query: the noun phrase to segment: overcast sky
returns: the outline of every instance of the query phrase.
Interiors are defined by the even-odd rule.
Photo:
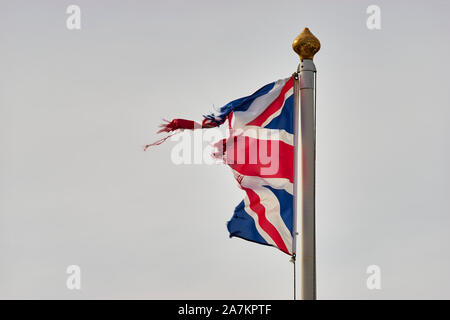
[[[298,58],[291,48],[292,41],[307,25],[323,44],[315,59],[318,75],[317,110],[317,254],[318,299],[450,298],[450,125],[450,95],[448,85],[450,46],[450,1],[437,1],[103,1],[16,1],[0,1],[0,298],[254,299],[292,299],[292,266],[287,255],[276,249],[228,237],[226,224],[244,195],[235,182],[230,169],[223,165],[175,165],[171,160],[172,141],[143,153],[142,146],[159,138],[155,132],[162,118],[199,118],[233,99],[250,94],[266,83],[290,76],[296,70]],[[81,8],[81,30],[68,30],[66,8],[73,3]],[[366,8],[373,3],[381,8],[381,30],[368,30]],[[70,264],[81,267],[81,290],[68,290],[66,269]],[[367,266],[380,266],[382,290],[367,290]]]

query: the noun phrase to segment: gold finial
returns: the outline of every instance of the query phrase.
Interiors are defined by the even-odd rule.
[[[294,51],[300,56],[301,62],[305,59],[313,59],[314,55],[320,50],[320,43],[318,39],[312,34],[308,28],[304,28],[304,30],[297,36],[293,42],[292,46]]]

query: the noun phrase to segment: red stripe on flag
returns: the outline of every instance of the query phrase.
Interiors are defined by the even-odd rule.
[[[258,217],[258,222],[261,227],[272,239],[275,243],[277,247],[285,253],[290,254],[280,234],[276,228],[267,220],[265,213],[265,207],[261,204],[259,196],[252,190],[248,188],[243,188],[247,194],[249,199],[250,205],[250,209],[256,213]]]
[[[265,178],[282,178],[289,179],[290,182],[293,182],[293,155],[294,150],[293,146],[285,143],[279,140],[263,140],[247,137],[243,138],[239,136],[240,140],[237,142],[232,138],[227,140],[223,140],[215,145],[218,149],[216,155],[221,158],[220,153],[225,154],[224,160],[231,168],[243,175],[252,176],[257,176]],[[262,160],[261,152],[265,159]],[[272,145],[277,143],[277,146]]]

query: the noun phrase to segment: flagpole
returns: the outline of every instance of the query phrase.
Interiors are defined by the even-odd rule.
[[[297,97],[295,106],[297,118],[296,121],[296,134],[300,133],[299,140],[300,138],[299,149],[296,144],[295,168],[296,180],[298,179],[298,172],[301,172],[301,177],[300,184],[301,188],[299,202],[300,200],[300,210],[296,210],[296,214],[299,218],[301,223],[300,240],[301,254],[300,258],[301,272],[301,300],[316,300],[316,267],[315,222],[315,158],[316,154],[315,97],[315,81],[316,69],[313,60],[314,55],[320,50],[320,41],[312,34],[308,28],[305,28],[292,44],[293,49],[300,57],[300,62],[295,79],[295,93]],[[295,184],[295,203],[297,203],[297,184]],[[300,171],[296,169],[299,167],[299,159],[301,164]],[[299,158],[298,152],[302,152]],[[300,121],[297,120],[299,115]]]

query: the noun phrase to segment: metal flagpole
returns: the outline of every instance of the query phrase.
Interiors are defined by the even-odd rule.
[[[293,235],[293,246],[291,260],[289,261],[293,263],[293,299],[296,300],[297,287],[296,272],[296,258],[297,238],[298,234],[297,227],[298,205],[297,201],[298,197],[298,167],[299,140],[299,134],[298,136],[299,128],[299,89],[298,72],[293,74],[294,80],[294,87],[293,85],[294,92],[294,172],[293,195],[294,200],[293,209],[294,214]]]
[[[316,300],[316,265],[315,242],[315,149],[316,142],[315,127],[315,78],[316,70],[313,62],[313,58],[320,48],[320,42],[306,27],[294,41],[292,45],[293,49],[300,57],[301,62],[298,68],[294,87],[296,91],[295,93],[297,97],[295,106],[296,110],[295,115],[299,114],[300,122],[296,129],[296,133],[300,133],[300,148],[296,147],[296,154],[301,151],[301,157],[295,156],[295,181],[298,177],[298,160],[301,160],[301,180],[300,203],[300,210],[296,210],[301,222],[300,240],[301,244],[301,254],[300,258],[301,272],[301,298],[304,300]],[[295,195],[297,195],[297,184],[294,184]],[[297,196],[294,201],[297,202]]]

